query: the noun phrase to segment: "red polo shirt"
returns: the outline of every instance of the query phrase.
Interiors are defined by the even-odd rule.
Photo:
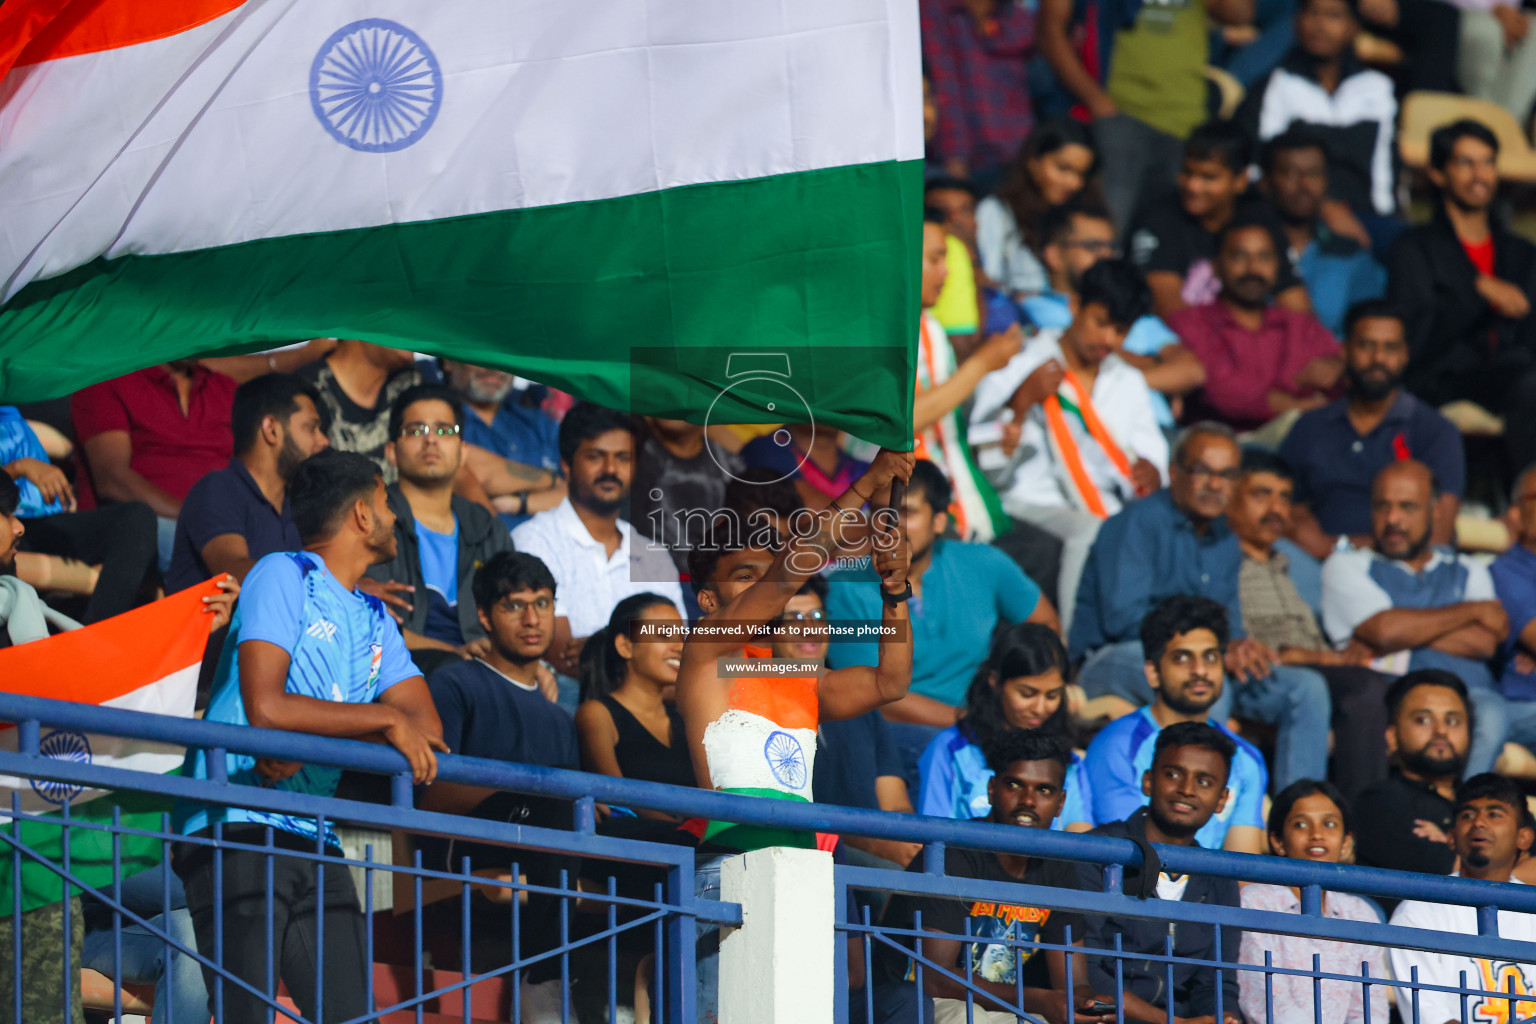
[[[1270,306],[1258,331],[1251,331],[1237,322],[1223,304],[1216,302],[1182,309],[1167,317],[1167,324],[1201,362],[1208,376],[1202,389],[1192,397],[1191,419],[1213,418],[1241,431],[1256,428],[1273,418],[1266,396],[1270,388],[1299,396],[1305,393],[1294,384],[1297,375],[1312,358],[1339,354],[1339,341],[1311,315]]]
[[[107,431],[127,431],[131,447],[130,468],[180,502],[203,475],[227,465],[232,453],[231,409],[237,383],[229,377],[198,366],[193,373],[187,413],[181,411],[174,379],[162,366],[155,366],[82,389],[72,397],[71,412],[84,464],[84,443]],[[76,484],[79,508],[90,509],[98,506],[88,467]]]

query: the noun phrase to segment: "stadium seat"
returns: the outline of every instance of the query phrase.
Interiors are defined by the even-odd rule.
[[[1399,145],[1400,154],[1405,166],[1418,170],[1427,167],[1429,155],[1429,138],[1435,129],[1460,119],[1469,118],[1485,124],[1499,139],[1498,171],[1502,180],[1536,184],[1536,153],[1518,121],[1502,107],[1490,102],[1450,93],[1418,91],[1409,94],[1403,103]]]

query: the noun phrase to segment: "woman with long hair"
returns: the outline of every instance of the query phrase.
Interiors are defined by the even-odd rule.
[[[1067,118],[1041,123],[1029,134],[995,194],[981,201],[976,210],[977,247],[983,271],[992,282],[1015,301],[1049,289],[1049,275],[1038,255],[1042,248],[1041,225],[1045,213],[1090,189],[1097,198],[1097,184],[1092,180],[1098,159],[1088,127]]]
[[[1339,863],[1353,860],[1353,840],[1348,803],[1336,787],[1327,781],[1304,779],[1292,783],[1274,798],[1268,819],[1268,842],[1274,855],[1322,863]],[[1240,948],[1239,963],[1263,966],[1267,950],[1273,967],[1304,971],[1314,970],[1314,953],[1322,973],[1360,977],[1362,963],[1369,963],[1372,978],[1389,977],[1386,952],[1378,947],[1314,937],[1285,936],[1244,930]],[[1274,1007],[1273,1018],[1267,1016],[1266,976],[1264,971],[1239,970],[1240,1007],[1248,1020],[1271,1020],[1276,1024],[1310,1024],[1314,1019],[1314,979],[1301,975],[1272,974],[1269,979]],[[1367,1020],[1361,984],[1323,980],[1320,990],[1322,1020],[1351,1024]],[[1242,888],[1242,907],[1284,913],[1301,913],[1300,893],[1297,887],[1252,883]],[[1379,910],[1359,896],[1324,891],[1323,915],[1328,918],[1375,923],[1382,921]],[[1380,984],[1370,987],[1369,1019],[1386,1022],[1389,1011],[1388,989]]]
[[[925,750],[919,762],[921,781],[917,810],[920,814],[966,819],[985,816],[990,808],[986,785],[991,775],[983,752],[1008,732],[1041,728],[1068,738],[1070,725],[1066,694],[1069,665],[1067,654],[1055,632],[1046,626],[1024,621],[995,635],[987,658],[978,669],[968,689],[965,709],[958,723],[938,734]],[[1086,808],[1088,800],[1078,789],[1087,776],[1078,769],[1080,758],[1075,753],[1067,777],[1069,805]],[[1084,815],[1068,816],[1065,804],[1060,821],[1087,821]]]
[[[584,769],[591,772],[688,787],[697,785],[680,713],[669,698],[676,683],[683,638],[639,642],[631,637],[635,624],[652,623],[668,627],[680,625],[683,618],[669,599],[650,592],[625,597],[615,608],[606,627],[586,640],[580,660],[581,702],[575,717]],[[657,812],[641,811],[644,817],[672,818]]]

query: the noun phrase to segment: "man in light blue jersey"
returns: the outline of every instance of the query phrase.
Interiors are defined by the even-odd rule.
[[[1092,826],[1124,820],[1148,802],[1141,781],[1151,768],[1160,731],[1176,722],[1207,722],[1235,743],[1227,784],[1229,797],[1194,834],[1201,846],[1261,854],[1264,837],[1263,800],[1269,777],[1261,753],[1251,744],[1230,732],[1225,725],[1208,717],[1210,708],[1219,700],[1224,683],[1224,660],[1229,634],[1225,608],[1211,599],[1189,595],[1174,595],[1160,602],[1141,624],[1141,640],[1146,656],[1146,676],[1154,692],[1154,702],[1102,728],[1087,750],[1082,769],[1090,781]]]
[[[382,602],[356,588],[367,567],[395,556],[394,520],[378,469],[366,456],[330,449],[302,462],[288,485],[291,513],[305,549],[263,556],[249,571],[216,674],[206,720],[389,743],[408,757],[416,783],[429,785],[436,775],[435,751],[447,751],[430,693]],[[222,963],[232,975],[267,993],[268,959],[305,1017],[317,1020],[317,912],[324,911],[323,1019],[339,1021],[369,1013],[365,992],[364,923],[349,870],[332,865],[319,881],[315,861],[274,857],[269,894],[265,853],[223,849],[217,866],[213,847],[190,842],[177,845],[174,866],[185,886],[200,951],[209,958],[222,940]],[[190,837],[207,837],[220,822],[225,840],[262,845],[269,826],[277,848],[313,853],[321,838],[314,818],[222,806],[184,803],[177,806],[177,830]],[[291,764],[229,753],[225,765],[230,782],[318,796],[333,796],[341,771],[327,766]],[[235,983],[222,984],[225,1024],[258,1024],[269,1019],[264,1001]],[[209,778],[208,754],[191,750],[184,771],[197,778]],[[323,841],[332,854],[341,853],[335,834],[328,827]],[[214,934],[215,900],[222,901],[222,935]],[[205,968],[210,993],[219,985],[217,972]],[[222,888],[215,890],[216,866],[222,869]],[[273,948],[267,948],[269,914]]]

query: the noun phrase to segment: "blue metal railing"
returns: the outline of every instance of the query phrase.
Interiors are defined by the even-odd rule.
[[[930,844],[929,863],[933,863],[932,844],[1124,867],[1140,866],[1141,852],[1130,840],[807,803],[766,800],[573,771],[440,754],[439,780],[577,801],[576,831],[591,834],[595,802],[745,824]],[[87,785],[103,785],[93,765],[53,760],[36,754],[39,722],[105,735],[132,737],[178,745],[340,767],[393,777],[391,808],[408,810],[414,805],[409,766],[403,755],[382,745],[186,719],[0,693],[0,721],[19,722],[21,754],[0,753],[0,772],[27,777],[45,777]],[[1165,870],[1303,888],[1303,906],[1316,905],[1323,889],[1397,900],[1408,899],[1536,913],[1536,886],[1494,883],[1341,864],[1323,864],[1192,847],[1158,847]],[[332,814],[328,799],[240,786],[230,788],[229,800],[241,806],[308,815]],[[193,780],[151,776],[138,789],[211,802],[221,802]],[[471,828],[471,819],[438,815],[426,831]],[[417,827],[421,811],[412,811],[409,819],[394,817],[388,827]],[[1496,935],[1496,919],[1488,912],[1478,915],[1483,934]],[[605,855],[618,856],[621,848],[609,847]],[[210,756],[211,765],[222,765],[222,757]],[[227,780],[214,778],[214,785],[229,786]]]
[[[315,818],[376,829],[508,847],[506,878],[472,876],[467,857],[460,872],[423,867],[419,850],[407,865],[341,856],[317,843],[311,852],[274,847],[270,828],[262,843],[232,841],[218,825],[209,837],[180,837],[163,820],[158,828],[88,822],[71,817],[67,801],[58,815],[23,812],[14,797],[8,823],[0,825],[0,850],[10,855],[13,883],[12,922],[20,916],[22,863],[40,865],[112,911],[116,968],[123,964],[116,934],[125,926],[138,928],[156,942],[213,969],[216,979],[211,996],[218,1020],[225,990],[249,992],[270,1008],[278,1008],[270,969],[265,992],[236,976],[222,961],[221,950],[196,950],[124,905],[117,890],[122,868],[114,859],[113,886],[92,887],[69,865],[70,837],[92,832],[111,834],[114,854],[124,839],[148,839],[161,843],[164,857],[173,842],[266,856],[270,904],[272,860],[299,861],[338,870],[355,867],[367,875],[362,909],[371,916],[375,874],[401,876],[413,887],[412,964],[415,991],[353,1020],[370,1021],[402,1011],[419,1021],[428,1005],[463,994],[463,1019],[468,1020],[471,987],[511,975],[511,1019],[518,1019],[521,988],[515,981],[530,968],[558,960],[561,982],[560,1019],[572,1020],[569,964],[573,953],[596,944],[608,944],[608,1019],[615,1018],[617,938],[652,928],[649,945],[656,950],[686,950],[688,955],[658,956],[650,996],[658,1021],[692,1024],[694,996],[693,956],[696,922],[736,926],[741,920],[739,906],[695,899],[691,847],[616,839],[595,832],[595,801],[577,772],[560,785],[540,784],[500,787],[570,797],[574,806],[572,831],[417,810],[404,759],[393,749],[359,741],[336,740],[1,694],[0,721],[16,722],[14,751],[0,751],[0,774]],[[212,765],[221,770],[225,751],[372,772],[393,778],[390,804],[377,804],[232,784],[224,777],[203,780],[145,773],[51,757],[39,750],[43,726],[89,733],[208,748]],[[611,874],[605,892],[584,891],[562,873],[557,886],[519,880],[517,859],[532,851],[653,867],[666,875],[649,899],[618,893]],[[451,883],[463,894],[462,978],[433,989],[424,989],[422,889],[429,883]],[[512,960],[491,970],[472,969],[469,954],[469,895],[490,889],[509,892]],[[518,954],[519,896],[559,901],[559,944],[549,949]],[[64,832],[63,859],[52,861],[20,839],[23,822],[59,825]],[[440,780],[494,786],[494,763],[445,758]],[[572,910],[579,902],[601,905],[607,920],[593,933],[573,936]],[[14,1006],[0,1006],[0,1013],[22,1020],[23,985],[12,985]],[[20,955],[13,949],[13,963],[5,975],[20,982]],[[326,984],[323,965],[316,965],[317,1002]],[[324,914],[317,916],[316,946],[323,949]],[[373,960],[373,931],[368,931],[367,963]],[[216,922],[224,901],[216,895],[213,903]],[[304,1024],[311,1020],[288,1009],[283,1012]]]
[[[733,927],[741,922],[735,905],[694,901],[691,885],[692,849],[606,837],[596,831],[595,804],[600,803],[807,832],[817,831],[925,844],[924,872],[839,867],[839,892],[850,888],[965,898],[978,896],[975,881],[943,875],[943,845],[1102,865],[1104,885],[1099,893],[1005,885],[1008,901],[1084,912],[1177,921],[1536,963],[1536,944],[1498,937],[1497,909],[1536,914],[1536,887],[1236,854],[1193,847],[1158,847],[1164,870],[1298,887],[1303,913],[1289,915],[1161,900],[1155,907],[1120,891],[1123,869],[1141,865],[1141,852],[1129,840],[736,796],[547,768],[448,755],[440,756],[438,780],[573,801],[574,815],[570,832],[416,810],[405,757],[385,746],[134,712],[0,693],[0,720],[17,723],[15,752],[0,751],[0,773],[96,788],[129,789],[183,799],[364,824],[377,828],[654,865],[670,872],[667,891],[649,904],[670,950],[684,949],[696,921]],[[220,775],[207,780],[148,775],[48,757],[38,750],[42,725],[207,749],[215,772],[222,772],[225,752],[338,767],[390,777],[390,803],[370,804],[232,784]],[[1456,935],[1329,918],[1322,914],[1324,890],[1465,906],[1476,910],[1478,935]],[[668,1019],[687,1020],[692,976],[690,957],[675,956],[658,984],[671,1001]],[[876,924],[840,919],[843,932],[881,942]],[[395,865],[387,870],[413,874],[417,882],[446,876],[469,886],[466,877]]]

